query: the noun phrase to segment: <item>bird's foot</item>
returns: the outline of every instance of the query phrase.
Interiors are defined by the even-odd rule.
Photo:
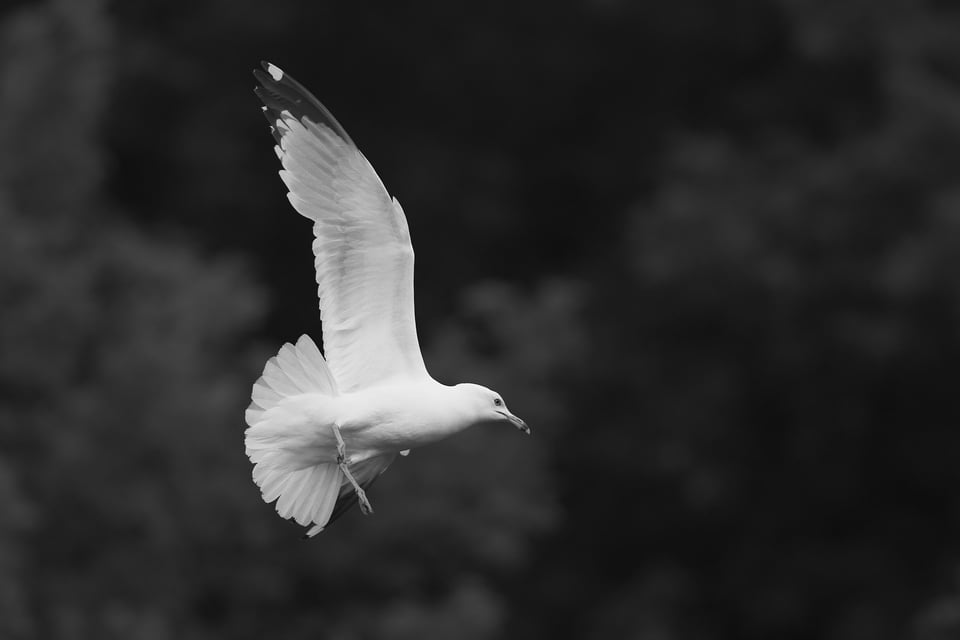
[[[340,469],[344,476],[353,488],[357,497],[361,511],[365,515],[373,514],[373,509],[366,495],[364,490],[353,476],[345,459],[341,451],[338,456],[338,464]]]
[[[371,504],[366,496],[365,491],[361,488],[358,485],[355,489],[360,509],[363,515],[368,515],[373,513],[373,509]]]

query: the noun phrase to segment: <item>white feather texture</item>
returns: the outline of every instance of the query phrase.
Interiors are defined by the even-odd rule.
[[[405,216],[398,202],[391,199],[376,172],[364,156],[325,125],[298,120],[285,110],[276,125],[280,140],[277,151],[284,169],[279,173],[289,190],[289,201],[300,214],[314,221],[314,250],[325,354],[336,381],[343,392],[358,390],[396,378],[428,378],[416,335],[413,280],[414,256]]]
[[[251,405],[247,411],[246,451],[254,465],[253,477],[267,502],[276,501],[277,513],[309,527],[311,537],[355,503],[366,513],[373,511],[365,491],[399,455],[406,455],[411,448],[437,441],[474,424],[506,421],[528,432],[525,422],[509,413],[498,394],[478,385],[443,386],[428,375],[420,351],[414,317],[414,256],[405,215],[397,200],[391,198],[376,172],[329,111],[301,85],[274,65],[264,64],[264,71],[253,72],[261,85],[255,89],[277,142],[275,151],[283,166],[280,174],[294,209],[313,222],[313,246],[326,360],[314,343],[304,335],[295,345],[286,344],[267,364],[253,388]]]
[[[254,464],[253,478],[267,504],[276,500],[276,510],[283,518],[292,518],[301,525],[314,524],[314,534],[320,531],[330,518],[340,493],[344,478],[337,464],[331,462],[317,463],[317,458],[323,457],[324,443],[300,420],[290,420],[289,401],[311,396],[337,396],[337,388],[315,343],[304,334],[295,345],[284,344],[277,355],[266,362],[262,376],[253,384],[252,401],[246,413],[247,429],[245,438],[246,454]]]

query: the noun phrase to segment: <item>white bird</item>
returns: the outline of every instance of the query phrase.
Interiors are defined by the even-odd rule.
[[[246,412],[245,450],[253,465],[253,478],[267,504],[275,500],[278,514],[310,528],[306,535],[311,538],[354,504],[354,494],[364,514],[373,512],[365,491],[398,455],[482,423],[510,423],[529,434],[526,423],[511,413],[498,393],[477,384],[443,385],[428,375],[419,347],[414,316],[414,254],[403,209],[389,194],[373,168],[329,111],[307,90],[273,64],[263,63],[264,71],[253,71],[260,85],[255,89],[278,145],[274,147],[283,167],[279,174],[289,190],[288,198],[296,211],[313,222],[315,263],[325,359],[311,338],[303,334],[295,345],[284,344],[253,386],[251,403]]]

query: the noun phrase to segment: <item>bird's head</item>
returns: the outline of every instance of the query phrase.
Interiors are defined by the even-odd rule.
[[[530,429],[524,421],[510,412],[499,393],[480,385],[469,383],[461,383],[455,387],[462,397],[466,398],[474,418],[473,423],[508,422],[529,435]]]

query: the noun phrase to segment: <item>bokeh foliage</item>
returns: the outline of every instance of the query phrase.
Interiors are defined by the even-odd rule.
[[[956,384],[960,361],[960,13],[944,2],[677,1],[673,2],[446,3],[442,7],[298,2],[51,0],[10,4],[0,15],[0,504],[0,636],[14,638],[745,638],[942,639],[960,633],[960,434]],[[243,410],[258,370],[283,340],[319,333],[307,224],[287,207],[248,71],[262,56],[277,62],[326,100],[405,206],[416,247],[418,321],[428,367],[442,381],[476,380],[498,389],[535,430],[531,439],[506,430],[475,430],[400,460],[371,492],[376,516],[349,515],[309,543],[260,501],[242,450]]]

